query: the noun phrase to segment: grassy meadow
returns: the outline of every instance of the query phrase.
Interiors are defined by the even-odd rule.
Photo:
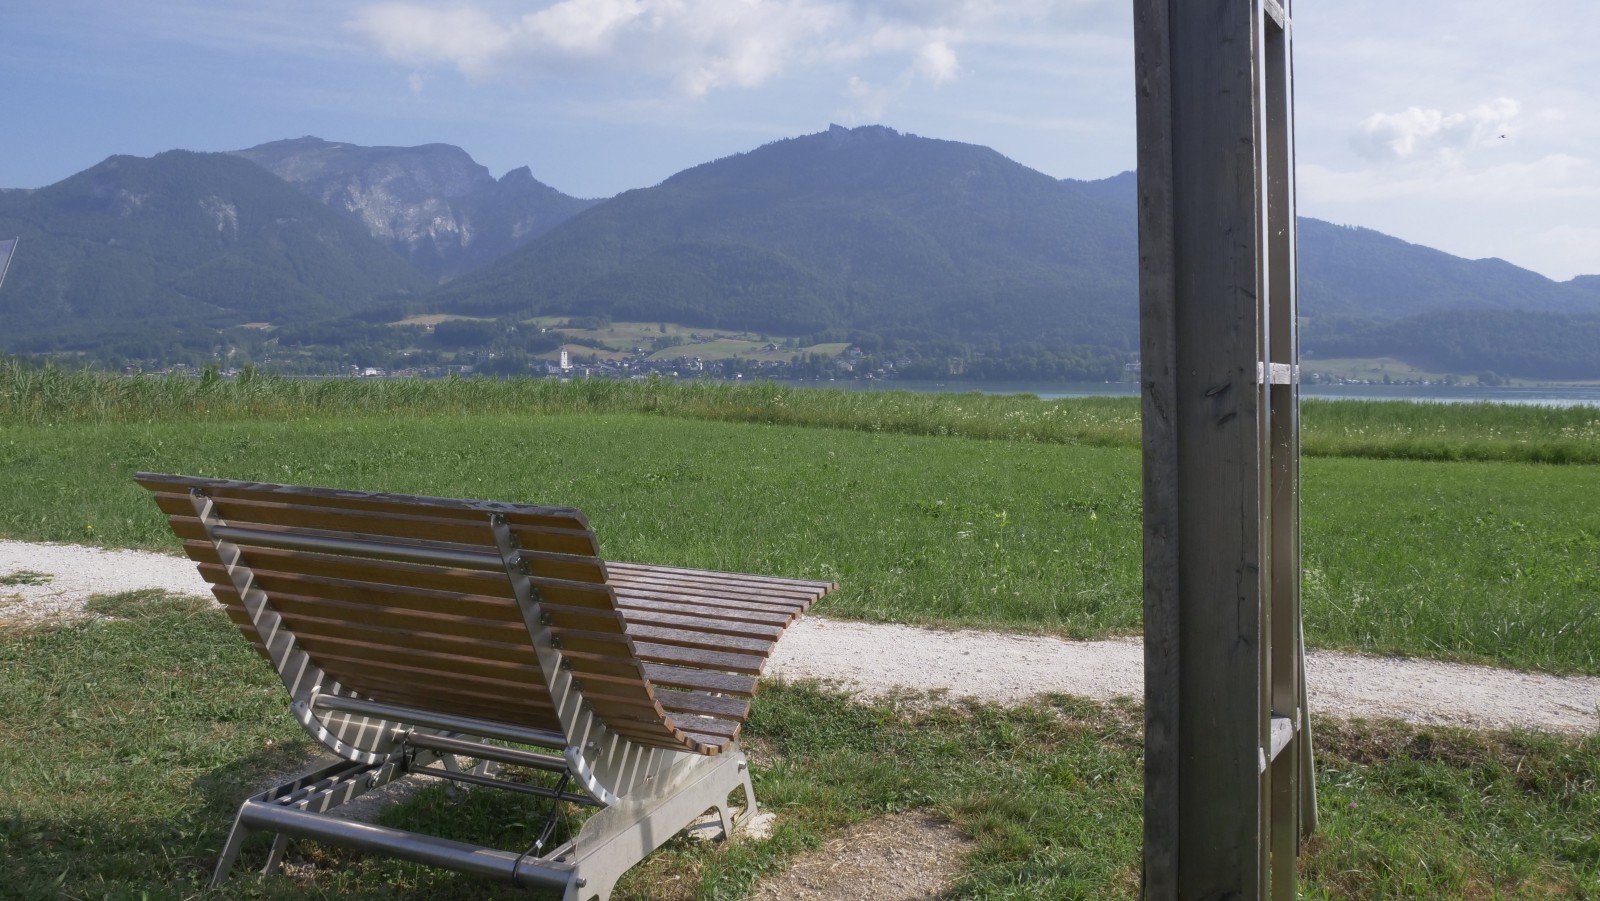
[[[1126,398],[1047,402],[1030,397],[800,391],[769,385],[586,382],[393,382],[112,378],[0,366],[0,537],[168,550],[177,544],[131,473],[141,469],[390,491],[578,505],[590,515],[608,557],[833,579],[843,586],[818,609],[827,616],[1099,637],[1140,630],[1140,495],[1137,406]],[[1307,405],[1303,495],[1307,640],[1313,645],[1598,675],[1600,659],[1600,411],[1337,402]],[[198,896],[239,800],[268,777],[303,764],[309,743],[288,715],[279,683],[213,605],[145,592],[94,600],[100,621],[0,633],[0,895],[17,898]],[[1142,753],[1138,708],[1054,697],[1021,709],[904,700],[857,704],[815,685],[767,684],[746,733],[760,799],[781,816],[773,839],[721,847],[676,839],[628,878],[619,898],[740,899],[761,876],[860,819],[909,808],[936,811],[976,840],[955,896],[982,898],[1131,898],[1137,895]],[[1301,862],[1305,898],[1594,897],[1600,894],[1600,740],[1321,721],[1316,724],[1321,827]],[[216,897],[509,897],[511,891],[445,872],[302,842],[292,857],[317,869],[260,883],[238,874]],[[519,800],[429,789],[384,813],[384,822],[512,847],[536,829],[541,814]]]
[[[77,421],[10,425],[0,439],[0,535],[150,548],[177,547],[154,506],[130,478],[139,469],[362,489],[575,505],[589,513],[607,555],[615,559],[835,579],[844,587],[818,610],[826,615],[882,621],[1041,631],[1082,638],[1134,633],[1140,629],[1140,487],[1138,450],[1030,441],[984,440],[689,419],[638,413],[457,413],[381,415],[359,412],[298,417],[167,416],[146,421]],[[1308,458],[1303,483],[1306,631],[1311,644],[1589,674],[1600,672],[1600,467],[1357,458]]]
[[[509,898],[527,895],[460,875],[304,841],[291,846],[289,875],[258,882],[247,871],[266,856],[265,836],[247,844],[241,869],[216,893],[203,888],[239,800],[279,774],[305,766],[309,742],[287,712],[278,680],[212,604],[143,592],[97,599],[92,608],[107,619],[0,637],[0,738],[6,753],[0,781],[0,895],[10,898]],[[735,900],[792,856],[822,845],[842,826],[887,812],[921,808],[945,816],[976,842],[952,896],[1000,900],[1136,898],[1140,836],[1141,722],[1137,708],[1054,697],[1024,708],[931,705],[915,698],[859,704],[811,685],[767,684],[745,733],[759,799],[780,817],[772,839],[724,846],[677,838],[628,876],[616,897],[633,901]],[[1321,828],[1300,862],[1304,898],[1583,898],[1600,891],[1600,846],[1592,828],[1600,818],[1600,737],[1581,738],[1317,722]],[[508,848],[524,848],[542,821],[542,809],[522,796],[480,791],[458,797],[435,785],[384,812],[380,822]]]
[[[934,394],[799,388],[764,382],[640,380],[426,380],[291,379],[257,376],[234,379],[148,376],[128,378],[83,371],[29,368],[14,361],[0,361],[0,424],[33,425],[78,421],[137,422],[155,419],[284,418],[469,414],[636,413],[677,418],[1081,446],[1137,448],[1140,440],[1138,400],[1129,396],[1044,400],[1032,395]],[[1593,407],[1552,408],[1487,404],[1460,405],[1308,400],[1303,405],[1303,449],[1306,455],[1395,459],[1600,464],[1600,409]]]

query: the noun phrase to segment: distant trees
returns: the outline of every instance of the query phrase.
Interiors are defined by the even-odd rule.
[[[1316,321],[1303,331],[1304,348],[1324,358],[1392,356],[1428,370],[1478,374],[1482,384],[1505,384],[1507,376],[1552,379],[1582,379],[1600,377],[1600,316],[1501,310],[1458,310],[1429,313],[1394,321],[1380,322],[1353,318]]]

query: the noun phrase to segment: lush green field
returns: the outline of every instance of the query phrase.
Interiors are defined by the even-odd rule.
[[[7,752],[0,773],[0,894],[17,898],[178,898],[199,895],[239,801],[268,779],[304,764],[308,741],[289,715],[278,680],[216,608],[147,593],[97,599],[93,608],[112,619],[0,637],[0,740]],[[926,808],[947,817],[977,842],[954,896],[986,899],[1131,898],[1136,894],[1140,829],[1141,737],[1138,710],[1059,698],[1021,709],[854,703],[810,686],[767,684],[746,732],[758,797],[781,817],[772,840],[723,846],[676,839],[625,880],[618,899],[730,899],[744,896],[757,878],[851,822],[891,811]],[[1592,828],[1600,818],[1600,737],[1576,739],[1318,723],[1321,830],[1302,859],[1303,898],[1590,897],[1600,877],[1600,846]],[[476,879],[301,842],[289,854],[298,874],[257,882],[242,867],[215,898],[369,897],[431,899],[525,897]],[[385,823],[508,848],[525,847],[543,812],[523,797],[476,790],[459,799],[431,787],[382,815]],[[246,846],[244,865],[261,863],[264,838]]]
[[[591,515],[609,557],[836,579],[844,586],[820,612],[875,620],[989,626],[1089,637],[1139,630],[1140,509],[1136,408],[1127,401],[793,392],[772,386],[517,382],[391,383],[108,379],[0,369],[0,537],[173,549],[160,515],[130,477],[136,469],[581,506]],[[1332,455],[1304,463],[1306,631],[1312,644],[1600,674],[1600,466],[1480,461],[1486,459],[1590,461],[1598,440],[1594,412],[1336,403],[1306,406],[1307,440]],[[0,634],[0,884],[14,897],[182,897],[198,894],[238,801],[268,775],[297,765],[307,749],[274,677],[212,605],[138,593],[93,602],[109,620]],[[852,703],[811,686],[766,685],[746,735],[762,800],[782,815],[773,840],[720,848],[676,840],[628,879],[621,898],[740,898],[759,877],[855,820],[905,808],[937,810],[977,841],[956,896],[1015,899],[1133,897],[1137,888],[1141,750],[1137,710],[1058,699],[1026,709]],[[1316,726],[1322,827],[1301,863],[1306,898],[1591,897],[1600,887],[1600,741],[1321,722]],[[510,897],[473,879],[330,848],[297,846],[318,875],[229,882],[220,897]],[[432,788],[385,814],[385,822],[511,847],[526,840],[538,811],[477,791],[458,801]]]
[[[683,418],[1106,447],[1138,447],[1139,415],[1137,399],[1104,397],[1046,401],[1031,395],[931,394],[802,389],[768,383],[583,380],[564,383],[552,379],[484,380],[306,380],[271,378],[114,377],[93,373],[28,368],[14,361],[0,361],[0,424],[249,417],[296,418],[312,416],[628,412]],[[1303,447],[1309,456],[1600,464],[1600,410],[1590,406],[1560,409],[1489,404],[1460,405],[1308,400],[1303,406]]]
[[[1092,637],[1140,630],[1140,487],[1137,450],[680,420],[636,414],[181,419],[10,426],[0,441],[0,533],[9,537],[157,548],[176,547],[155,507],[130,480],[138,469],[389,491],[577,505],[590,514],[607,555],[617,559],[837,579],[844,587],[820,608],[827,615],[900,622],[977,625]],[[1312,458],[1304,467],[1306,630],[1311,644],[1600,674],[1600,467]]]

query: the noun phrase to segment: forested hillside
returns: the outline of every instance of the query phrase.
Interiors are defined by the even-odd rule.
[[[433,308],[475,315],[572,314],[756,329],[855,342],[870,350],[912,358],[914,372],[1000,378],[1050,378],[1066,371],[1084,375],[1116,371],[1113,358],[1137,346],[1136,182],[1132,172],[1097,181],[1055,180],[982,147],[904,135],[882,127],[834,129],[773,144],[682,172],[657,187],[625,193],[552,230],[540,240],[426,298]],[[1300,222],[1300,296],[1306,341],[1350,355],[1425,354],[1432,360],[1489,360],[1518,374],[1587,372],[1600,377],[1600,352],[1575,341],[1538,341],[1530,328],[1502,329],[1495,311],[1524,310],[1546,314],[1538,322],[1566,322],[1555,314],[1600,315],[1600,278],[1559,283],[1499,260],[1470,261],[1373,231],[1302,218]],[[1454,336],[1502,336],[1502,345],[1490,355],[1434,347],[1436,322],[1421,316],[1448,311]]]
[[[478,314],[558,312],[765,329],[788,334],[853,333],[931,346],[945,341],[979,345],[1027,338],[1060,346],[1105,345],[1132,350],[1137,312],[1126,289],[1136,268],[1134,223],[1124,210],[1077,184],[1061,182],[1018,164],[987,148],[905,136],[880,127],[834,130],[781,142],[682,172],[654,188],[628,192],[576,217],[500,263],[446,286],[428,299],[441,309]]]
[[[81,353],[106,363],[260,359],[299,368],[471,359],[496,371],[525,371],[553,339],[527,326],[534,315],[656,323],[774,335],[784,347],[854,347],[863,369],[911,376],[1049,380],[1122,378],[1138,344],[1136,182],[1132,172],[1096,181],[1056,180],[980,146],[917,137],[880,127],[833,128],[690,168],[657,185],[597,203],[564,196],[520,168],[497,180],[458,147],[364,147],[301,137],[228,155],[175,151],[147,159],[117,157],[45,189],[0,192],[0,236],[19,235],[23,248],[0,296],[0,350]],[[1548,378],[1600,378],[1600,275],[1559,283],[1499,260],[1467,260],[1366,229],[1302,218],[1299,233],[1301,332],[1307,354],[1324,358],[1392,356],[1435,370]],[[444,329],[491,336],[474,347],[436,333],[437,315],[389,327],[418,313],[480,317],[485,323]]]
[[[1600,315],[1498,310],[1439,310],[1395,321],[1330,318],[1302,335],[1305,352],[1323,358],[1391,356],[1430,371],[1560,380],[1580,380],[1600,377]]]
[[[217,328],[243,323],[307,320],[343,315],[420,289],[425,283],[403,260],[373,240],[357,222],[318,203],[252,163],[229,155],[172,151],[147,159],[117,156],[48,188],[0,193],[0,234],[21,236],[21,246],[0,295],[1,345],[18,351],[118,347],[125,356],[152,357],[187,340],[215,343]]]

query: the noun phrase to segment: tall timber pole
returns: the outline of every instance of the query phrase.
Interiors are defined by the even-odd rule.
[[[1294,898],[1299,843],[1315,827],[1315,799],[1305,693],[1300,603],[1298,358],[1293,153],[1292,22],[1287,0],[1134,0],[1138,137],[1138,181],[1144,477],[1146,728],[1143,894],[1150,900]]]

